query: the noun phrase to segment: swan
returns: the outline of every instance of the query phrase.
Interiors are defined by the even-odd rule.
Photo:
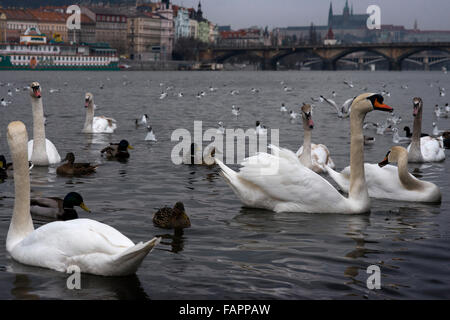
[[[441,203],[441,193],[439,189],[435,184],[428,182],[419,180],[408,172],[408,151],[403,147],[399,146],[395,146],[390,149],[383,161],[378,164],[373,164],[365,163],[365,176],[369,194],[371,198],[387,199],[414,202],[422,202]],[[340,174],[330,168],[327,168],[328,173],[344,192],[349,192],[350,168],[346,167]],[[390,162],[397,162],[398,167],[387,164]]]
[[[325,179],[302,165],[296,154],[289,150],[271,146],[272,154],[260,153],[244,160],[240,172],[233,171],[218,159],[215,159],[221,169],[221,174],[234,192],[246,206],[271,210],[278,212],[336,213],[343,213],[352,214],[370,212],[370,203],[364,173],[364,140],[362,127],[366,113],[376,110],[390,111],[394,110],[383,103],[383,98],[380,94],[367,93],[359,95],[353,102],[350,118],[351,128],[351,145],[350,149],[351,177],[349,197],[344,197]]]
[[[91,93],[86,93],[85,98],[86,117],[84,127],[82,131],[84,133],[113,133],[117,127],[116,120],[102,116],[94,117],[94,110],[95,108],[93,94]]]
[[[326,146],[322,144],[311,144],[311,132],[314,126],[312,118],[312,112],[310,104],[304,104],[301,109],[302,113],[303,126],[304,132],[304,141],[302,146],[296,153],[302,165],[312,170],[317,173],[326,172],[325,165],[328,165],[333,168],[335,167],[334,163],[330,156],[330,152]]]
[[[421,137],[422,116],[423,102],[420,97],[414,97],[413,100],[413,116],[415,117],[413,127],[413,133],[411,143],[407,148],[408,152],[408,158],[409,162],[423,163],[424,162],[439,162],[445,160],[445,154],[443,146],[441,141],[435,138],[429,136]]]
[[[22,264],[50,269],[60,272],[67,272],[68,268],[74,265],[78,266],[83,273],[105,276],[122,276],[134,274],[147,254],[160,242],[161,238],[154,238],[148,242],[135,244],[131,240],[115,229],[105,224],[89,219],[79,219],[64,221],[50,222],[34,230],[30,209],[30,180],[28,168],[26,143],[27,139],[27,133],[24,123],[17,121],[8,124],[7,137],[15,169],[14,173],[15,195],[14,209],[6,239],[6,249],[12,258]]]
[[[61,158],[56,148],[52,142],[46,139],[44,118],[40,84],[37,82],[33,82],[30,87],[30,92],[33,115],[33,139],[28,142],[28,160],[37,166],[46,166],[59,163],[61,162]]]

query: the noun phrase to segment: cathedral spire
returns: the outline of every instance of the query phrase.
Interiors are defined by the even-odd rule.
[[[328,20],[328,25],[331,26],[332,24],[333,13],[332,2],[330,1],[329,13]]]

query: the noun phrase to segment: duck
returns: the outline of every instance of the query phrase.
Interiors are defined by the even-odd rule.
[[[87,212],[91,212],[87,206],[86,206],[82,197],[79,193],[75,192],[70,192],[62,199],[57,197],[37,198],[31,198],[30,203],[30,212],[32,216],[51,218],[51,219],[67,221],[69,220],[78,219],[78,215],[74,207],[78,206]]]
[[[405,132],[405,136],[409,138],[413,137],[412,136],[412,133],[410,128],[409,126],[405,126],[403,129]],[[429,136],[429,134],[423,133],[421,133],[421,137],[428,136]]]
[[[189,148],[189,152],[183,152],[183,156],[182,163],[189,165],[198,165],[211,166],[215,165],[214,159],[217,149],[212,145],[208,145],[203,152],[198,146],[195,142],[191,143]]]
[[[106,154],[106,158],[110,160],[115,159],[128,159],[130,156],[128,149],[134,149],[129,143],[127,140],[122,140],[118,143],[110,143],[110,145],[101,150],[102,157],[105,153]]]
[[[185,211],[184,204],[181,202],[177,202],[173,208],[165,207],[158,210],[153,216],[153,222],[155,226],[166,229],[180,229],[187,228],[191,227],[191,223],[189,218]]]
[[[27,144],[28,137],[25,125],[19,121],[14,121],[8,125],[7,134],[8,143],[11,151],[14,167],[15,200],[13,212],[6,239],[6,251],[13,260],[26,265],[50,269],[59,272],[67,273],[70,267],[74,265],[78,266],[82,273],[104,276],[125,276],[135,274],[144,259],[161,240],[158,236],[148,241],[135,244],[127,237],[111,226],[91,219],[76,219],[65,221],[53,221],[34,229],[32,218],[30,212],[30,179],[27,160]]]
[[[330,156],[330,152],[326,146],[322,144],[312,144],[311,139],[312,131],[314,127],[314,123],[312,117],[312,110],[310,104],[304,104],[301,108],[302,118],[304,133],[304,140],[303,144],[297,152],[296,154],[298,157],[302,165],[308,168],[317,173],[322,173],[326,172],[325,165],[328,165],[334,168],[336,166]]]
[[[441,141],[433,137],[429,136],[421,137],[422,116],[423,104],[423,100],[419,97],[413,97],[413,114],[414,118],[413,131],[411,143],[407,148],[409,156],[408,157],[408,161],[417,163],[432,162],[440,162],[445,160],[445,154],[443,146]]]
[[[404,147],[398,146],[394,146],[387,153],[383,161],[377,164],[372,164],[366,163],[364,167],[365,177],[370,198],[387,199],[398,201],[418,202],[441,203],[441,193],[439,187],[430,182],[422,181],[416,178],[408,172],[408,152]],[[348,166],[342,172],[338,173],[331,169],[327,170],[330,176],[339,186],[345,192],[349,192],[350,170]],[[397,167],[388,164],[390,163],[397,163]]]
[[[240,172],[236,172],[228,167],[217,158],[215,160],[221,170],[220,174],[245,206],[270,210],[276,212],[335,213],[355,214],[366,213],[370,211],[370,200],[364,174],[364,143],[362,126],[367,113],[375,110],[392,112],[393,108],[383,103],[384,98],[381,94],[369,93],[364,93],[355,98],[351,107],[350,124],[351,131],[350,136],[351,144],[350,149],[351,177],[349,197],[345,197],[337,190],[323,177],[302,165],[295,153],[287,149],[270,145],[272,154],[261,152],[244,160],[241,164]]]
[[[157,141],[156,137],[151,126],[148,126],[147,129],[147,134],[145,138],[145,141]]]
[[[33,116],[33,139],[28,142],[28,161],[30,161],[37,166],[47,166],[56,164],[61,162],[61,158],[54,144],[46,138],[43,107],[40,83],[36,82],[31,82],[29,93],[30,92]]]
[[[85,94],[85,101],[86,115],[84,127],[82,131],[84,133],[109,133],[107,134],[113,133],[117,128],[117,123],[115,119],[107,117],[101,116],[94,116],[95,105],[94,102],[94,98],[93,94],[89,92]]]
[[[63,161],[67,162],[61,165],[62,166],[57,167],[56,172],[58,175],[65,176],[78,176],[89,175],[96,172],[97,166],[93,165],[89,163],[75,163],[75,157],[73,152],[69,152]]]
[[[449,149],[450,149],[450,131],[447,131],[443,133],[443,136],[442,134],[444,148]]]

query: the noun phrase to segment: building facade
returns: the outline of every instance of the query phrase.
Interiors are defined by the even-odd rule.
[[[161,59],[160,51],[161,43],[161,18],[160,16],[150,12],[144,12],[129,16],[128,15],[127,24],[128,55],[130,59],[153,61],[157,61]]]
[[[176,6],[176,9],[174,5],[174,36],[175,40],[181,38],[188,38],[190,35],[189,14],[188,10],[185,8],[183,8]]]

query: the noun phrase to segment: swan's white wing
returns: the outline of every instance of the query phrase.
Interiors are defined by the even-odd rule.
[[[50,140],[46,139],[46,150],[49,162],[49,164],[56,164],[61,162],[61,158],[55,146]],[[33,140],[28,141],[28,161],[31,161],[31,158],[33,150]]]
[[[48,268],[63,272],[71,265],[77,265],[84,272],[106,275],[114,275],[132,272],[139,264],[152,247],[158,242],[153,238],[153,244],[150,249],[144,246],[150,243],[134,245],[132,241],[115,229],[105,224],[89,219],[77,219],[69,221],[49,223],[37,229],[14,247],[10,252],[13,258],[24,264]],[[132,253],[134,246],[144,249],[142,260],[140,256],[138,260],[131,260],[138,265],[131,266],[124,261],[117,263],[117,259],[123,258],[125,254]]]
[[[425,161],[436,162],[443,161],[445,158],[445,154],[444,150],[441,146],[440,141],[434,138],[429,136],[426,136],[421,138],[421,151],[423,158]]]
[[[116,122],[117,121],[111,118],[107,118],[102,116],[98,116],[93,118],[93,132],[96,133],[113,133],[116,128],[117,128]]]
[[[330,153],[328,149],[325,145],[321,144],[315,145],[317,144],[311,144],[311,153],[312,163],[317,165],[321,167],[324,171],[325,169],[324,165],[327,164],[330,168],[334,169],[335,165],[333,161],[330,156]]]
[[[265,195],[266,200],[261,207],[271,209],[277,212],[285,211],[304,212],[339,212],[345,210],[347,199],[342,196],[330,183],[309,169],[303,166],[293,152],[285,149],[279,149],[278,156],[265,153],[260,153],[252,157],[246,159],[242,164],[243,166],[237,175],[249,188],[253,185]],[[277,148],[273,148],[277,152]]]

